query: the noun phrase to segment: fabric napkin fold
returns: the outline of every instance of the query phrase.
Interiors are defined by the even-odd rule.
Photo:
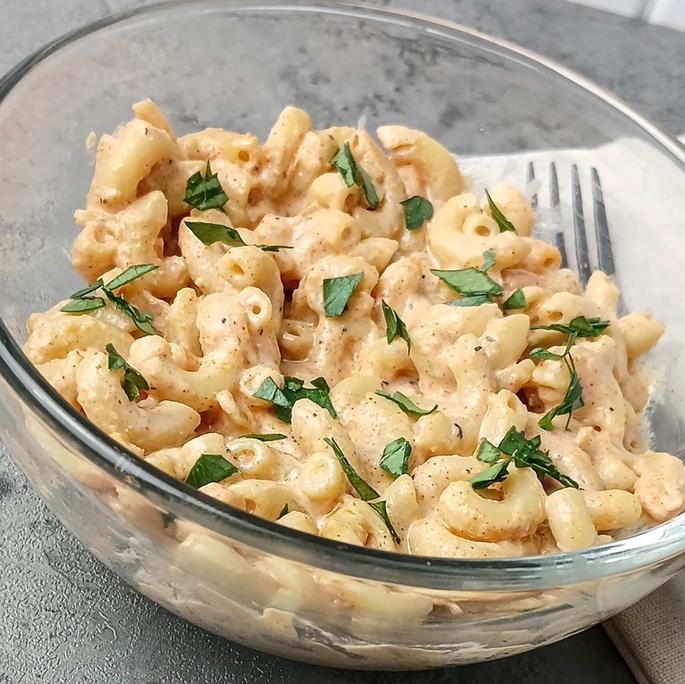
[[[685,256],[685,238],[673,242],[674,228],[680,224],[680,234],[685,235],[683,222],[685,185],[682,172],[642,139],[624,138],[592,149],[543,150],[524,154],[489,156],[459,159],[460,167],[478,193],[486,185],[502,180],[510,181],[518,187],[526,187],[528,163],[533,162],[538,181],[527,186],[527,195],[539,194],[536,235],[551,242],[559,228],[560,214],[549,209],[549,163],[555,161],[558,175],[561,203],[561,225],[565,227],[566,245],[572,268],[574,263],[572,236],[571,167],[576,163],[581,181],[584,211],[588,228],[591,258],[594,253],[592,189],[590,179],[591,167],[597,168],[601,180],[617,269],[617,282],[630,309],[648,309],[656,318],[667,321],[667,332],[660,344],[662,349],[674,349],[682,364],[682,341],[685,337],[685,317],[674,316],[673,312],[682,309],[680,288],[668,288],[667,283],[682,282],[682,258],[660,260],[659,265],[645,264],[645,255],[674,254]],[[640,684],[685,684],[685,569],[656,591],[603,624],[605,629]],[[685,452],[685,439],[678,445],[681,458]],[[667,390],[664,384],[657,392]]]

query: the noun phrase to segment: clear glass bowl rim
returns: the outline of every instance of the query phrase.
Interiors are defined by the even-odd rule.
[[[0,319],[0,374],[24,403],[73,448],[93,464],[140,492],[156,505],[173,514],[255,549],[316,567],[361,578],[433,589],[458,589],[479,592],[542,589],[601,579],[673,558],[685,552],[685,527],[682,515],[629,538],[577,552],[524,557],[482,560],[433,558],[366,549],[305,534],[227,506],[162,473],[116,443],[72,408],[43,378],[23,354],[4,322]],[[314,4],[299,0],[289,2],[237,0],[169,0],[107,17],[61,36],[20,62],[0,80],[0,107],[5,97],[28,71],[61,49],[110,26],[144,15],[150,17],[180,10],[215,8],[236,14],[330,14],[346,18],[393,24],[494,53],[579,87],[587,97],[608,105],[642,130],[660,150],[685,172],[685,147],[613,95],[586,78],[531,51],[453,22],[405,10],[376,7],[364,3],[327,0]]]

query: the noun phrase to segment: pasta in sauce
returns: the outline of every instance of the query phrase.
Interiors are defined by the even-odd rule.
[[[483,199],[468,191],[452,154],[424,133],[395,125],[378,128],[379,146],[365,130],[340,126],[316,132],[304,111],[286,106],[263,145],[254,136],[215,128],[179,137],[155,104],[148,100],[134,104],[134,119],[100,139],[86,208],[74,214],[81,231],[72,250],[74,268],[92,285],[29,320],[25,352],[58,392],[97,426],[154,466],[223,502],[307,533],[364,546],[431,556],[484,558],[580,549],[676,515],[685,508],[685,466],[675,457],[646,449],[639,420],[649,393],[634,364],[660,337],[663,327],[644,312],[617,316],[618,291],[609,277],[595,271],[584,292],[554,247],[532,236],[534,217],[528,201],[510,184],[494,184]]]

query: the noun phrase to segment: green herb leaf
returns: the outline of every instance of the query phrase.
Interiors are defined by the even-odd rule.
[[[215,482],[219,482],[238,472],[238,468],[221,455],[209,454],[203,453],[195,462],[186,479],[186,483],[195,488],[199,488],[207,484]]]
[[[324,378],[317,378],[311,381],[313,388],[304,388],[304,381],[287,375],[284,379],[284,386],[281,390],[269,376],[265,379],[255,393],[254,396],[276,405],[276,417],[285,422],[291,422],[292,409],[297,400],[305,398],[310,400],[328,411],[333,418],[338,417],[329,397],[330,389]]]
[[[485,470],[472,476],[469,481],[474,489],[484,489],[495,483],[500,482],[505,480],[508,474],[507,468],[512,459],[506,459],[497,462]]]
[[[406,326],[395,311],[382,299],[382,309],[386,325],[386,339],[389,344],[394,338],[399,336],[406,342],[408,351],[411,351],[411,340]]]
[[[400,544],[401,540],[399,536],[394,528],[387,512],[387,508],[386,501],[380,501],[376,502],[367,502],[369,506],[375,510],[378,513],[385,523],[395,543]]]
[[[223,189],[216,173],[212,173],[209,160],[207,162],[204,178],[199,170],[189,177],[186,184],[184,197],[184,201],[192,207],[202,211],[213,208],[222,209],[224,205],[228,202],[228,197]]]
[[[483,304],[493,303],[489,295],[479,294],[480,295],[475,295],[464,297],[447,302],[447,304],[451,306],[464,307],[479,306]]]
[[[158,269],[159,265],[149,264],[137,264],[127,268],[103,287],[111,291],[115,290],[150,272]]]
[[[506,217],[493,201],[487,189],[485,191],[492,216],[499,228],[500,232],[510,231],[515,233],[517,232],[515,227]]]
[[[351,275],[332,278],[323,278],[323,287],[324,311],[326,317],[335,317],[341,315],[346,308],[349,300],[351,296],[363,278],[363,273],[359,272]]]
[[[408,464],[411,452],[411,445],[405,438],[401,437],[387,444],[383,452],[379,463],[381,468],[386,472],[396,478],[408,472]]]
[[[248,433],[240,436],[240,438],[244,438],[255,439],[264,442],[269,442],[282,440],[287,438],[287,436],[283,434],[279,433]]]
[[[559,361],[563,360],[564,356],[550,351],[540,347],[536,347],[529,352],[529,356],[534,359],[539,360],[554,360]]]
[[[84,296],[90,294],[98,289],[103,286],[103,282],[101,278],[98,278],[96,281],[82,289],[79,290],[70,295],[70,299],[77,299],[84,298]]]
[[[131,318],[136,327],[143,332],[150,335],[156,335],[157,333],[151,322],[154,318],[152,314],[141,311],[133,305],[122,295],[116,295],[108,289],[104,288],[104,292],[109,301]]]
[[[490,268],[495,264],[495,257],[493,249],[487,249],[483,254],[484,258],[484,262],[482,266],[481,266],[479,270],[485,273]]]
[[[479,461],[491,464],[495,463],[500,457],[500,449],[490,442],[485,437],[480,440],[478,451],[476,456]]]
[[[112,344],[108,343],[105,348],[108,356],[108,369],[113,370],[124,369],[124,374],[121,385],[129,400],[135,402],[140,401],[140,390],[149,390],[149,386],[146,380],[141,373],[127,363],[127,361],[120,355]]]
[[[237,230],[230,227],[215,223],[200,221],[189,221],[187,219],[185,224],[192,233],[205,245],[211,245],[218,242],[225,244],[232,247],[242,247],[247,245]]]
[[[545,430],[550,431],[554,428],[552,422],[555,417],[563,415],[568,415],[566,426],[566,430],[570,422],[572,411],[584,407],[584,402],[582,396],[582,387],[575,369],[572,364],[569,364],[570,379],[568,387],[564,396],[560,404],[552,409],[539,420],[538,425]]]
[[[260,249],[265,252],[278,252],[282,249],[293,249],[293,246],[285,245],[255,245]]]
[[[287,501],[282,508],[278,516],[277,515],[277,520],[279,520],[283,517],[289,513],[289,507]]]
[[[104,307],[105,303],[103,299],[99,297],[84,297],[80,298],[73,298],[59,310],[62,312],[76,314],[95,310]]]
[[[578,337],[585,337],[590,338],[595,337],[603,333],[610,324],[610,321],[602,320],[598,317],[594,317],[589,319],[584,316],[578,316],[570,321],[568,324],[554,324],[542,326],[533,326],[530,330],[549,330],[569,334],[574,334]]]
[[[425,222],[430,220],[433,216],[434,212],[433,206],[430,201],[418,195],[413,196],[400,202],[404,210],[405,226],[407,230],[414,230],[422,227]]]
[[[541,439],[538,435],[529,440],[512,425],[500,443],[499,449],[513,459],[517,468],[529,467],[533,469],[539,477],[549,476],[567,487],[580,488],[574,480],[560,472],[552,462],[547,452],[540,450]]]
[[[351,465],[347,459],[339,446],[333,438],[326,437],[324,440],[333,451],[341,466],[349,482],[363,501],[368,501],[378,498],[379,494],[361,477]]]
[[[505,310],[520,309],[524,309],[526,305],[526,300],[525,295],[521,289],[517,287],[507,299],[503,301],[502,308]]]
[[[372,181],[361,165],[357,163],[352,154],[350,146],[347,141],[337,152],[331,160],[331,164],[338,169],[346,184],[350,188],[354,183],[361,188],[365,198],[366,202],[370,209],[376,209],[380,204],[378,196]]]
[[[458,270],[445,270],[431,269],[431,272],[442,280],[455,291],[462,295],[468,296],[475,295],[500,295],[503,287],[493,280],[481,270],[474,268],[467,268]]]
[[[405,395],[397,390],[392,396],[384,390],[379,390],[374,393],[397,404],[405,413],[416,416],[421,416],[428,415],[437,410],[439,404],[436,404],[429,410],[422,409],[417,406]]]

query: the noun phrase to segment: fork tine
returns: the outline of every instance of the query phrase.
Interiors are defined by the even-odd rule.
[[[553,209],[557,209],[560,203],[557,171],[555,162],[551,161],[549,169],[550,183],[549,191],[550,197],[550,203]],[[555,242],[558,250],[561,256],[561,266],[565,268],[568,266],[568,261],[564,238],[563,232],[557,232],[555,235]]]
[[[600,179],[596,168],[592,167],[591,172],[593,203],[595,228],[598,256],[598,268],[609,276],[615,275],[615,267],[603,194]]]
[[[527,181],[528,187],[535,179],[535,175],[534,164],[531,160],[528,165],[527,172]],[[537,191],[530,197],[531,208],[536,209],[538,205],[538,196]]]
[[[573,163],[572,168],[572,202],[574,233],[577,265],[580,283],[585,286],[590,276],[591,270],[590,266],[586,231],[582,200],[582,195],[577,165]]]

